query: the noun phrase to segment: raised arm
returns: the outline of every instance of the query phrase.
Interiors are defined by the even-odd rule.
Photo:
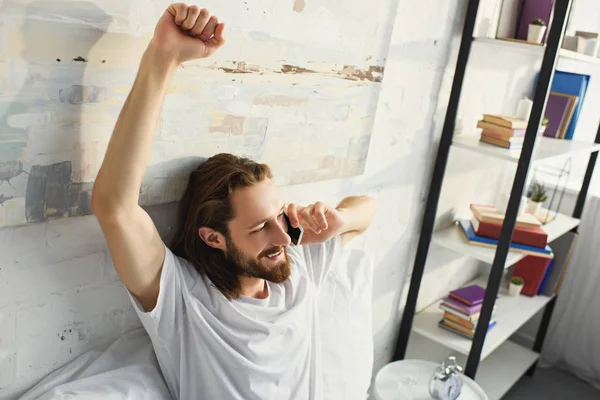
[[[324,242],[336,236],[340,235],[342,245],[364,232],[369,228],[378,208],[377,201],[367,196],[351,196],[344,199],[334,209],[321,202],[317,202],[306,207],[302,207],[295,204],[289,204],[286,211],[293,227],[301,225],[304,229],[304,234],[300,244],[311,244]]]
[[[94,185],[92,197],[92,209],[99,221],[107,240],[116,270],[126,286],[138,299],[147,312],[154,308],[158,296],[160,273],[165,255],[164,245],[150,217],[138,204],[140,187],[150,158],[154,134],[164,98],[176,69],[185,61],[211,56],[224,42],[223,33],[224,25],[219,23],[216,17],[210,17],[208,11],[180,3],[169,6],[157,24],[153,38],[143,56],[135,82],[117,121],[102,165]]]

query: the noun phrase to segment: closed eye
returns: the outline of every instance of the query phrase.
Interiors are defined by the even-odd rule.
[[[250,234],[253,234],[258,233],[262,231],[266,228],[269,223],[267,222],[268,223],[264,223],[262,226],[255,230],[250,232]],[[282,211],[277,217],[278,220],[281,220],[284,216],[284,212]]]

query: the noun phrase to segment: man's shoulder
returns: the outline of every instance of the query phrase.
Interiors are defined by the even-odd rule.
[[[172,268],[174,273],[178,274],[182,278],[186,284],[195,284],[198,280],[202,278],[203,276],[193,262],[182,256],[176,254],[172,249],[166,246],[165,262],[162,268]]]

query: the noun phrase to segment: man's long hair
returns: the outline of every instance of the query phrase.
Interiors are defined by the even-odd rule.
[[[188,184],[179,206],[178,225],[170,247],[174,254],[184,258],[191,262],[199,272],[208,276],[214,286],[230,299],[240,298],[241,286],[238,276],[238,272],[222,250],[208,246],[199,236],[199,228],[203,226],[208,227],[222,234],[231,242],[228,224],[235,216],[231,200],[231,196],[234,190],[251,186],[260,182],[266,178],[272,179],[271,171],[268,165],[255,162],[249,159],[223,153],[209,158],[191,173]]]

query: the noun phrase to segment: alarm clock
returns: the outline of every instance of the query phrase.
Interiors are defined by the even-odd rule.
[[[432,398],[440,400],[456,400],[461,393],[463,382],[461,377],[462,369],[456,362],[456,358],[451,356],[440,365],[436,369],[429,382],[429,392]]]

